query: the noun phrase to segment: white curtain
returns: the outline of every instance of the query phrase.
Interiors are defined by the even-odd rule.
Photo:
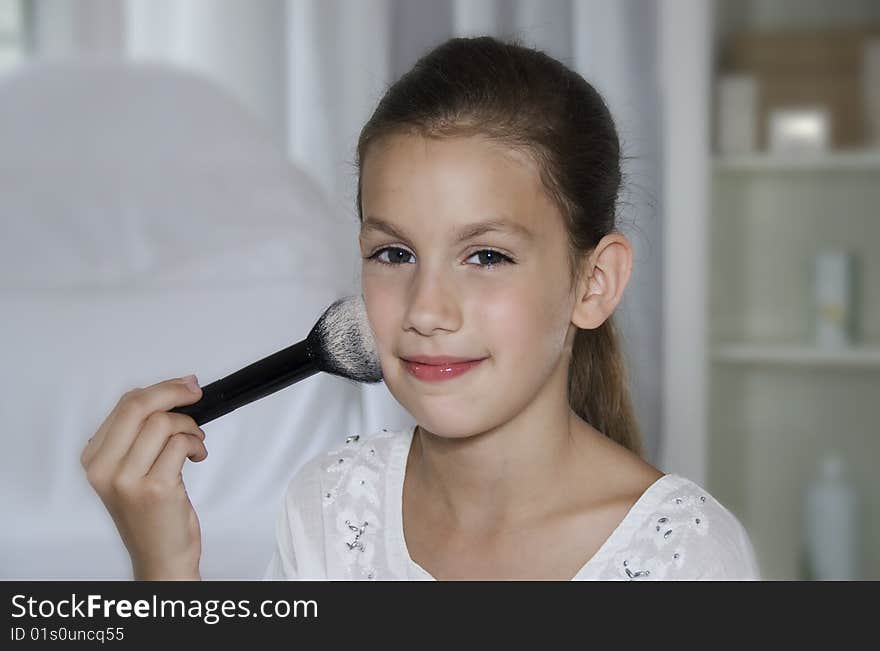
[[[263,123],[264,127],[279,141],[285,137],[287,119],[285,105],[284,78],[286,66],[285,43],[285,0],[259,0],[254,3],[237,0],[128,0],[125,4],[124,35],[126,55],[136,59],[164,60],[202,73],[228,90]]]

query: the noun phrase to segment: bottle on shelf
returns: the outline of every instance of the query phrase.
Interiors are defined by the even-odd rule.
[[[850,252],[842,250],[823,250],[816,253],[813,268],[813,281],[815,316],[815,333],[817,346],[824,349],[839,349],[852,345],[854,341],[852,329],[853,313],[854,257]]]
[[[859,558],[860,524],[859,520],[860,502],[857,490],[847,475],[843,457],[838,452],[829,452],[821,459],[818,475],[809,481],[804,492],[803,517],[804,567],[807,580],[858,580],[860,576]]]

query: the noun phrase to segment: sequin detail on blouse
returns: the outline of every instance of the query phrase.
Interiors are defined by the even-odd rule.
[[[328,452],[324,467],[327,485],[323,492],[323,500],[326,507],[341,501],[335,513],[335,529],[339,541],[333,544],[350,579],[380,579],[376,561],[377,542],[382,523],[379,516],[381,509],[379,486],[385,461],[377,455],[374,445],[361,440],[360,435],[354,434],[346,437],[344,445]]]

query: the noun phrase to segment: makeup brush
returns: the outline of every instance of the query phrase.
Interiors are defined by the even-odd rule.
[[[324,312],[305,339],[202,387],[203,397],[191,405],[178,406],[168,411],[189,415],[201,425],[322,371],[358,382],[375,383],[383,379],[377,348],[367,317],[363,297],[359,295],[337,300]]]

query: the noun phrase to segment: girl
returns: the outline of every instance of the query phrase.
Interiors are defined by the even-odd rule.
[[[388,90],[360,135],[357,150],[362,289],[388,389],[419,423],[411,429],[349,436],[335,448],[305,464],[289,482],[277,524],[277,545],[265,579],[624,579],[759,579],[758,567],[749,537],[737,518],[698,485],[684,477],[662,472],[643,459],[612,316],[631,274],[632,246],[615,228],[615,211],[621,178],[619,145],[614,123],[601,97],[582,77],[541,52],[486,37],[450,40],[428,53]],[[185,458],[204,459],[203,433],[187,415],[152,413],[198,400],[176,380],[128,393],[83,455],[83,463],[126,540],[138,578],[198,578],[199,525],[178,475]],[[140,464],[121,471],[113,462],[130,446]]]

